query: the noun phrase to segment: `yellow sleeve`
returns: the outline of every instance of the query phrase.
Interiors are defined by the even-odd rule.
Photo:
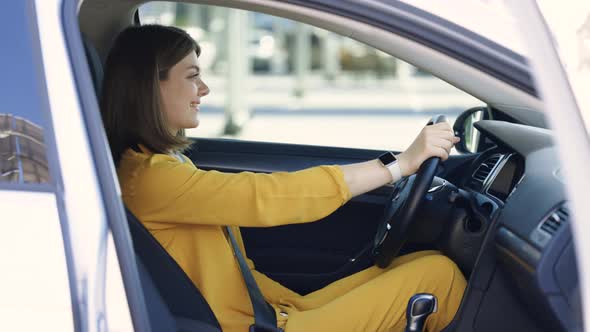
[[[328,215],[349,200],[351,196],[339,166],[319,166],[295,172],[280,172],[269,174],[247,172],[237,173],[226,173],[200,170],[188,162],[182,163],[173,158],[163,155],[154,155],[146,161],[134,176],[132,194],[127,197],[126,202],[131,210],[144,222],[226,225],[257,227],[264,227],[315,221]]]

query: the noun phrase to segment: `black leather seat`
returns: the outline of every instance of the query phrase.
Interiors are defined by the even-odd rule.
[[[220,325],[210,307],[200,292],[176,262],[130,211],[126,209],[127,219],[135,251],[137,264],[146,303],[148,310],[150,323],[153,331],[170,331],[187,332],[192,331],[215,332],[221,331]],[[102,85],[103,71],[102,63],[96,50],[88,40],[84,39],[84,45],[97,97],[99,98]]]
[[[176,319],[177,323],[188,324],[200,324],[203,331],[222,331],[214,314],[200,292],[176,262],[127,208],[126,212],[138,264],[142,264],[148,276],[140,271],[142,282],[148,277],[158,291],[171,313]],[[146,288],[144,284],[144,293]]]

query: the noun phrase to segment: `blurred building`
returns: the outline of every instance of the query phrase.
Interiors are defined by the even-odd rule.
[[[49,176],[48,165],[45,146],[43,136],[43,129],[39,126],[25,119],[9,114],[0,114],[0,182],[33,183],[45,183],[49,181]]]

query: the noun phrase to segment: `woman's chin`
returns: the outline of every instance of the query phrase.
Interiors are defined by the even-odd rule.
[[[198,119],[194,119],[183,128],[188,129],[193,129],[198,127],[200,123],[200,120]]]

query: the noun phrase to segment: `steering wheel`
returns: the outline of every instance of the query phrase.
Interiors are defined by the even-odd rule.
[[[441,159],[437,157],[432,157],[423,162],[416,174],[398,181],[394,186],[388,204],[385,209],[383,218],[379,225],[374,241],[373,252],[376,261],[376,265],[382,268],[388,267],[394,257],[396,257],[404,243],[411,224],[415,217],[421,203],[431,185]],[[445,115],[437,115],[427,124],[429,125],[447,121]]]

